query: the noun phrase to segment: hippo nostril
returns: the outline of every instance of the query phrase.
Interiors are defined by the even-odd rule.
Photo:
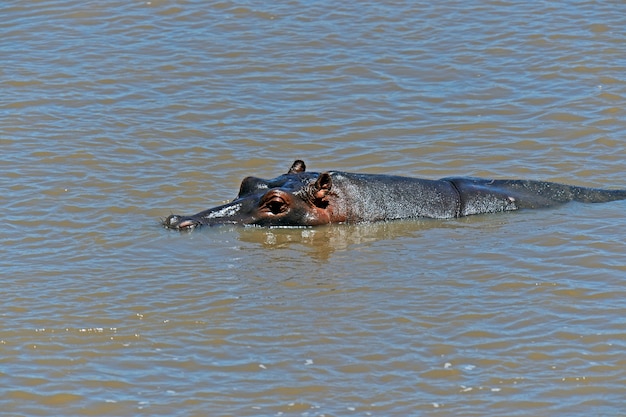
[[[164,226],[168,228],[178,228],[179,218],[179,216],[175,215],[171,215],[167,217],[163,223]]]
[[[193,229],[201,223],[193,219],[179,216],[175,215],[170,215],[162,223],[165,228],[173,229],[178,230],[189,230]]]

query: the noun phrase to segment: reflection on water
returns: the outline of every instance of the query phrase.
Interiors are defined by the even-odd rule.
[[[624,188],[626,70],[622,5],[608,2],[463,3],[457,2],[260,3],[129,1],[45,1],[2,4],[0,119],[3,225],[0,231],[3,308],[0,335],[0,409],[9,415],[327,416],[332,415],[398,416],[415,415],[620,415],[623,411],[625,374],[624,203],[572,204],[553,209],[456,219],[282,229],[224,226],[179,233],[162,229],[158,220],[174,212],[196,212],[233,198],[243,177],[271,178],[286,171],[293,160],[304,159],[312,171],[337,170],[438,178],[457,175],[540,179],[580,185]]]
[[[250,243],[260,248],[268,250],[267,255],[271,256],[273,250],[278,250],[298,246],[305,255],[319,260],[328,261],[331,255],[337,251],[347,251],[356,246],[383,240],[392,240],[405,237],[416,238],[422,236],[422,232],[432,228],[451,227],[460,227],[466,220],[444,220],[422,219],[413,221],[401,221],[374,223],[366,223],[354,225],[330,225],[318,227],[296,228],[287,227],[283,228],[233,227],[232,229],[238,232],[238,239],[243,242]],[[202,230],[196,231],[202,233]]]
[[[242,241],[261,244],[263,248],[269,249],[286,247],[295,242],[302,244],[314,251],[311,255],[325,259],[336,250],[347,250],[351,246],[395,236],[401,236],[411,230],[416,231],[424,223],[423,221],[410,222],[409,229],[401,227],[403,223],[386,223],[364,224],[348,227],[341,225],[334,225],[312,228],[279,228],[265,229],[263,234],[255,233],[247,233],[245,228],[240,236]],[[394,231],[400,233],[394,236]]]

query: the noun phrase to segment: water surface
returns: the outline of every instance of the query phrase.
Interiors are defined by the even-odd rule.
[[[208,228],[182,234],[161,229],[159,220],[173,212],[191,214],[235,197],[240,180],[248,175],[272,178],[287,171],[294,159],[304,159],[312,171],[337,170],[397,174],[433,178],[457,175],[552,180],[587,186],[626,187],[623,175],[626,155],[626,12],[619,2],[373,2],[282,2],[124,1],[91,2],[9,1],[0,6],[0,129],[3,223],[1,245],[0,409],[14,416],[125,416],[405,416],[409,415],[520,416],[618,416],[626,400],[625,203],[573,204],[554,209],[438,221],[429,220],[306,229]]]

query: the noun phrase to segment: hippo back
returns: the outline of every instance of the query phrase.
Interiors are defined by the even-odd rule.
[[[346,221],[350,223],[416,218],[420,217],[435,218],[452,218],[457,216],[460,202],[456,191],[453,185],[446,181],[411,178],[399,176],[349,173],[334,170],[331,174],[333,184],[332,188],[334,208],[345,214]]]

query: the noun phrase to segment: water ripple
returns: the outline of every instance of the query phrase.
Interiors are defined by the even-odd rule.
[[[158,221],[173,212],[195,212],[233,198],[243,176],[273,177],[286,171],[295,158],[304,158],[312,171],[334,169],[431,177],[458,175],[537,178],[591,186],[624,187],[623,174],[626,82],[624,24],[619,5],[581,1],[520,4],[498,1],[470,5],[460,2],[261,3],[245,2],[61,2],[44,0],[33,4],[14,2],[2,6],[0,92],[1,197],[4,210],[1,265],[3,297],[0,380],[6,388],[0,407],[14,415],[33,416],[47,412],[66,415],[205,415],[208,409],[219,415],[618,415],[623,409],[624,368],[623,204],[571,205],[557,209],[445,221],[422,221],[309,229],[209,228],[189,234],[168,233]]]

